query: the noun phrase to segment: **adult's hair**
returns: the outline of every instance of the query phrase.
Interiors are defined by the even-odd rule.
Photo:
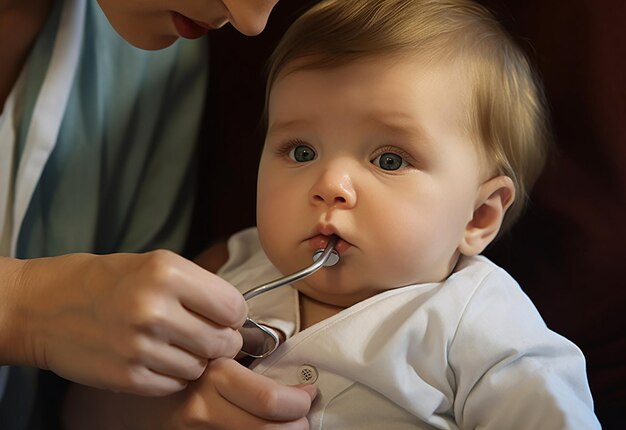
[[[536,180],[545,162],[550,139],[548,113],[541,84],[523,51],[487,9],[469,0],[325,0],[314,6],[293,23],[278,45],[270,59],[266,96],[266,113],[271,89],[279,76],[298,70],[338,67],[363,58],[377,56],[419,57],[420,61],[449,62],[462,67],[472,94],[467,119],[468,134],[486,157],[492,175],[507,175],[515,184],[516,200],[506,213],[501,231],[505,230],[518,218],[526,203],[529,191]]]

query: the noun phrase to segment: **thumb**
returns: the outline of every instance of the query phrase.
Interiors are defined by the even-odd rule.
[[[317,396],[318,394],[317,386],[310,384],[298,384],[300,385],[295,385],[292,387],[298,388],[306,392],[310,397],[312,402]]]

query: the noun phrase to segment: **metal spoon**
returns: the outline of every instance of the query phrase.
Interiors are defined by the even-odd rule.
[[[311,275],[321,268],[336,265],[339,261],[339,255],[334,249],[339,238],[332,234],[325,248],[316,250],[312,256],[314,263],[308,267],[290,275],[285,276],[251,289],[243,294],[245,300],[248,300],[259,295],[284,285],[291,284]],[[280,341],[277,332],[273,329],[256,322],[250,318],[247,318],[244,324],[239,330],[243,340],[242,352],[247,355],[256,358],[262,358],[267,356],[274,352],[278,346]]]

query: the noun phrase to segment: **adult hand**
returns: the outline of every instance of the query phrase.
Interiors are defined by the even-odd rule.
[[[242,340],[237,330],[246,318],[246,305],[240,293],[228,283],[191,262],[169,251],[156,251],[144,254],[115,254],[103,256],[76,254],[59,257],[28,260],[0,259],[0,279],[3,284],[0,292],[0,339],[0,363],[29,365],[51,370],[67,379],[95,387],[146,395],[166,395],[180,390],[203,373],[209,358],[232,357],[240,350]]]
[[[306,415],[317,392],[314,386],[284,386],[264,376],[255,373],[231,359],[218,359],[211,362],[202,376],[188,386],[185,391],[166,397],[152,398],[111,393],[78,386],[72,387],[64,408],[65,428],[69,430],[88,428],[96,430],[130,429],[135,430],[152,430],[157,428],[166,430],[209,429],[273,429],[277,430],[308,429]]]

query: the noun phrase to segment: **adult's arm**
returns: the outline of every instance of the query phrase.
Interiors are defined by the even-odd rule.
[[[0,364],[31,366],[50,370],[69,380],[99,388],[148,395],[166,395],[180,390],[203,373],[209,359],[220,357],[233,357],[241,348],[241,337],[236,330],[243,323],[246,313],[245,302],[235,288],[223,280],[193,263],[169,251],[156,251],[143,254],[115,254],[99,256],[90,254],[73,254],[59,257],[22,260],[0,257]]]

